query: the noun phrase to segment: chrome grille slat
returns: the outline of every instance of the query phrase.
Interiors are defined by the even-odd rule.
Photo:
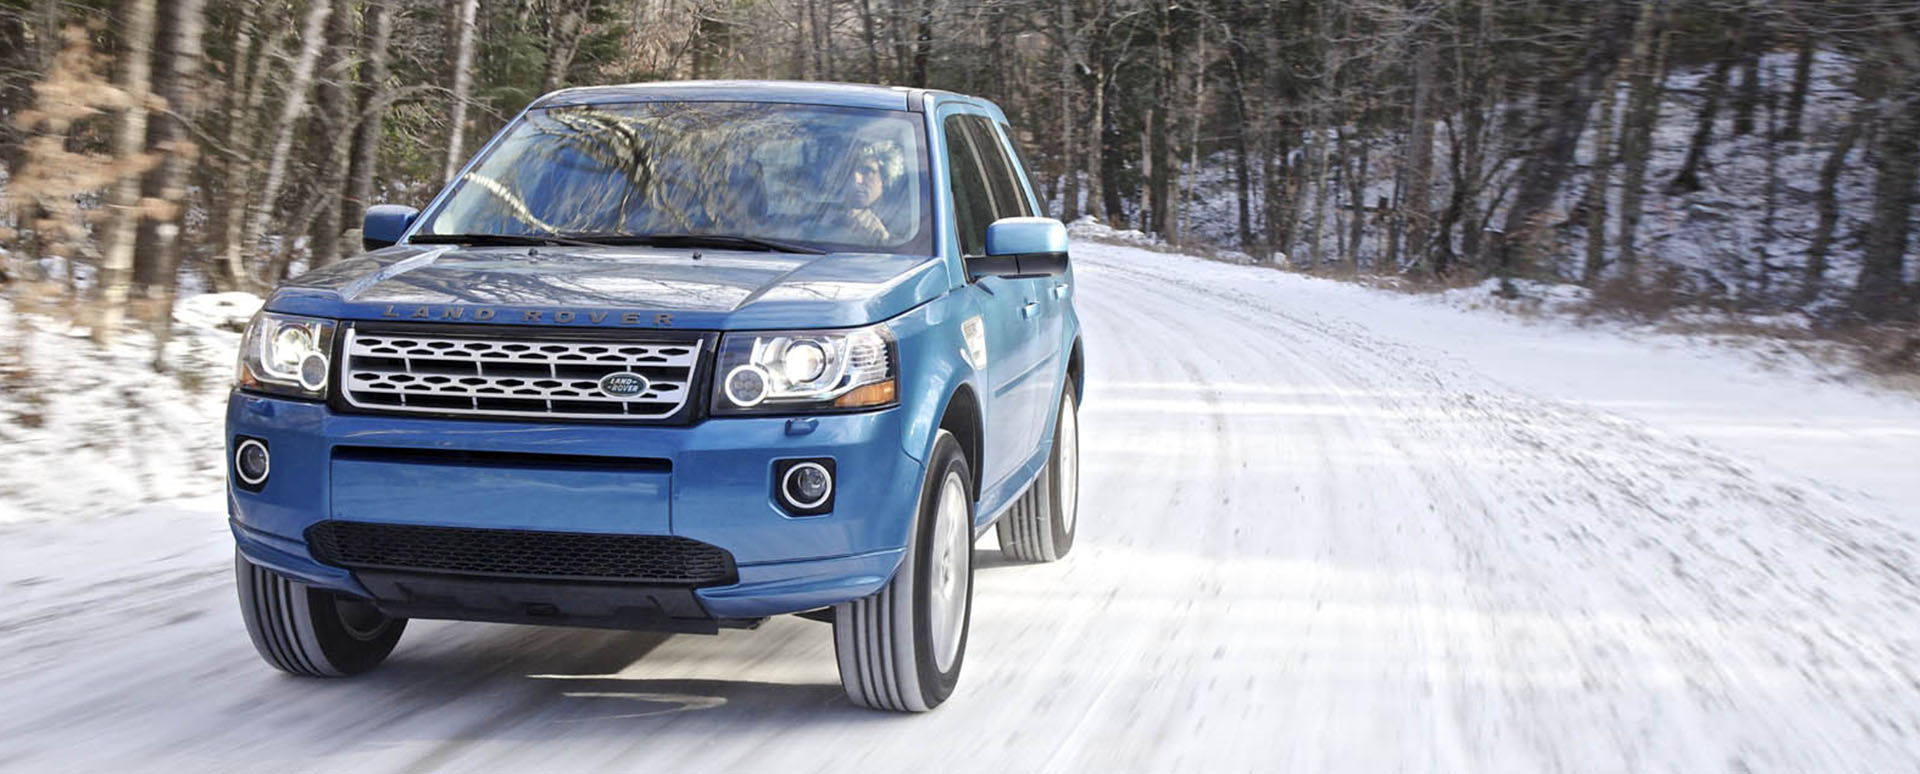
[[[610,341],[587,339],[512,338],[434,333],[367,331],[348,328],[341,371],[341,395],[349,405],[362,409],[397,412],[532,417],[645,420],[670,417],[687,405],[703,341]],[[641,394],[625,397],[605,394],[598,385],[601,376],[626,371],[644,376],[648,385]]]

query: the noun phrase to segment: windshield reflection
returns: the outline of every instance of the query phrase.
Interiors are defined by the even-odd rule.
[[[784,241],[827,251],[931,254],[923,127],[908,113],[864,109],[760,103],[656,102],[531,110],[455,187],[441,208],[427,217],[421,235],[499,234],[508,235],[635,236],[664,234],[730,236]]]

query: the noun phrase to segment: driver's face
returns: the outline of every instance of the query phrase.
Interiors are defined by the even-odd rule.
[[[867,158],[859,161],[855,164],[850,182],[849,203],[856,208],[866,208],[872,206],[881,196],[884,185],[880,162],[875,159]]]

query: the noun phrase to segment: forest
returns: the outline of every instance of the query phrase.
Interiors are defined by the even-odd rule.
[[[141,325],[164,339],[176,297],[215,289],[264,293],[283,277],[355,254],[363,210],[382,201],[420,206],[496,131],[539,94],[567,86],[678,79],[806,79],[940,88],[987,97],[1007,110],[1050,214],[1070,222],[1088,216],[1176,248],[1309,271],[1450,283],[1534,281],[1577,284],[1618,307],[1655,315],[1696,307],[1759,315],[1791,312],[1831,328],[1911,324],[1920,294],[1913,238],[1920,157],[1920,4],[1902,0],[702,0],[0,0],[0,275],[16,309],[68,314],[101,342]]]

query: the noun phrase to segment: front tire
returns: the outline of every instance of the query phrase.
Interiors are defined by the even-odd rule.
[[[1074,381],[1069,376],[1062,391],[1054,439],[1047,463],[1035,481],[995,525],[1003,555],[1009,559],[1026,562],[1051,562],[1063,558],[1073,547],[1077,525],[1078,465],[1077,403]]]
[[[836,653],[843,686],[852,703],[871,708],[904,712],[925,712],[939,705],[953,693],[963,663],[970,622],[972,594],[973,498],[969,468],[957,439],[942,429],[936,438],[921,496],[920,507],[901,566],[888,584],[872,596],[835,606],[833,621]]]
[[[384,616],[369,602],[307,586],[249,562],[236,549],[235,570],[240,605],[245,624],[258,653],[271,665],[290,674],[315,677],[341,677],[362,673],[379,665],[391,652],[405,629],[406,619]]]

